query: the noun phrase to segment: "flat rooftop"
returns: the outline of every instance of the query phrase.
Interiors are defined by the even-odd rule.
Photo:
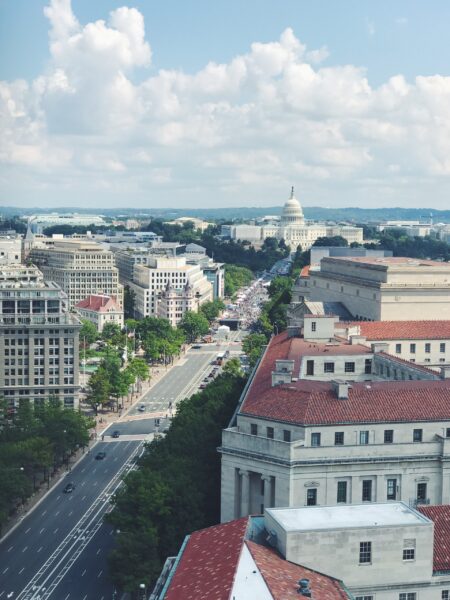
[[[376,265],[388,267],[415,267],[449,267],[448,263],[439,261],[407,257],[395,257],[391,256],[387,257],[363,256],[356,257],[354,256],[327,256],[321,260],[331,261],[348,262],[360,264]]]
[[[266,513],[276,521],[287,532],[294,532],[341,529],[348,528],[386,527],[391,526],[416,525],[430,523],[429,519],[401,502],[391,503],[369,504],[337,506],[322,506],[291,508],[275,508],[267,509]]]

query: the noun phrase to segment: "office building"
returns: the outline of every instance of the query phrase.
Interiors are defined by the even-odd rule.
[[[28,399],[34,402],[43,402],[51,397],[57,398],[67,407],[77,408],[79,384],[79,335],[80,321],[68,311],[66,294],[53,282],[45,280],[37,268],[20,265],[0,266],[0,395],[6,399],[11,407],[17,407],[21,399]]]
[[[97,243],[83,240],[55,239],[52,247],[42,247],[38,245],[34,246],[30,252],[29,259],[40,268],[46,280],[56,282],[67,294],[71,308],[89,296],[99,294],[114,297],[119,306],[123,308],[123,287],[119,282],[119,274],[115,263],[114,254],[110,251],[105,249]]]
[[[0,233],[0,266],[3,265],[20,264],[22,261],[22,237],[14,232],[8,233]]]

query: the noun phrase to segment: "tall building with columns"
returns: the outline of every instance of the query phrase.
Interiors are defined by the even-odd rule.
[[[402,501],[413,505],[450,503],[450,382],[448,369],[434,370],[386,353],[386,344],[375,342],[369,346],[357,334],[345,340],[334,335],[335,317],[305,315],[302,330],[292,329],[272,338],[258,366],[252,375],[240,401],[236,415],[221,437],[222,477],[221,492],[223,521],[260,512],[269,507],[326,505]]]

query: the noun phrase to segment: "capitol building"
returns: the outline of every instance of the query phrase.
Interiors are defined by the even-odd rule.
[[[294,190],[292,186],[291,195],[284,205],[280,220],[276,221],[274,217],[263,219],[261,224],[250,224],[226,225],[222,226],[222,236],[235,240],[246,240],[253,243],[263,242],[267,238],[273,237],[279,240],[283,239],[293,252],[300,246],[304,250],[308,250],[318,238],[340,236],[347,240],[349,244],[354,242],[363,243],[363,228],[338,224],[331,225],[324,223],[306,223],[301,205],[294,195]]]

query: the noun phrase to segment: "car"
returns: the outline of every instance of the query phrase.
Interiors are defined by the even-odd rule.
[[[138,408],[138,409],[140,412],[144,412],[146,410],[146,406],[143,404],[141,404]]]
[[[203,347],[199,344],[196,344],[192,346],[192,349],[200,349]]]
[[[100,451],[102,452],[98,452],[95,457],[96,460],[103,460],[106,456],[106,452]]]
[[[201,383],[199,387],[199,389],[205,389],[207,386],[207,384],[205,383]]]
[[[204,383],[208,383],[209,381],[209,376],[208,376],[204,378],[203,381]]]
[[[120,436],[120,431],[116,430],[112,432],[111,437],[114,438],[119,438]]]
[[[75,488],[75,484],[71,482],[70,482],[68,483],[67,483],[63,490],[63,493],[71,493],[73,492]]]

